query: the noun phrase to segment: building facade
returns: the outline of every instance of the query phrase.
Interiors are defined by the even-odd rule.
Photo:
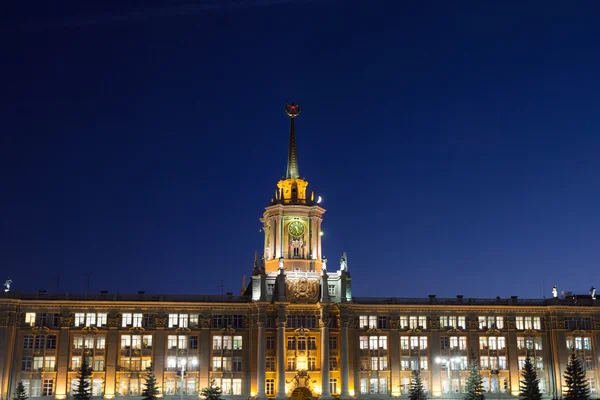
[[[90,381],[94,398],[140,397],[146,371],[153,368],[163,397],[198,398],[200,391],[214,379],[228,399],[309,398],[332,399],[406,397],[412,372],[418,369],[430,396],[444,398],[461,397],[469,371],[467,365],[472,353],[480,365],[488,398],[517,396],[519,388],[520,371],[527,356],[532,359],[540,377],[540,387],[547,398],[561,398],[564,381],[562,376],[572,350],[582,358],[593,395],[599,383],[600,309],[593,295],[537,300],[508,299],[438,298],[433,295],[420,299],[354,297],[352,291],[352,281],[345,254],[334,268],[322,257],[321,225],[325,211],[298,171],[295,119],[300,111],[298,105],[288,104],[285,109],[291,120],[288,167],[261,219],[265,236],[263,256],[256,258],[250,281],[241,295],[152,295],[143,293],[124,295],[102,292],[92,295],[5,292],[0,298],[0,394],[3,400],[11,397],[18,382],[23,382],[29,396],[64,399],[72,395],[84,356],[93,371]]]

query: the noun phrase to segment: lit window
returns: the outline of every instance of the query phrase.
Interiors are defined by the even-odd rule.
[[[74,318],[74,326],[76,327],[83,326],[85,323],[85,313],[75,313]]]
[[[126,313],[122,314],[122,327],[132,326],[132,314],[130,313]]]
[[[25,323],[31,326],[34,326],[36,321],[36,314],[34,313],[26,313],[25,316]]]

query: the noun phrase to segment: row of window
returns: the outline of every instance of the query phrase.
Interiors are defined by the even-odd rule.
[[[388,316],[362,315],[359,318],[359,327],[362,329],[384,329],[388,328]],[[399,317],[399,324],[401,329],[428,329],[428,317],[423,315],[409,316],[404,315]],[[503,316],[478,316],[478,325],[479,329],[504,329],[505,325]],[[515,321],[517,330],[534,329],[538,330],[541,329],[541,317],[516,316]],[[453,328],[462,329],[466,328],[466,316],[439,316],[441,328]]]
[[[60,313],[43,313],[27,312],[24,316],[24,323],[33,326],[46,326],[59,327]],[[74,327],[91,326],[106,326],[108,313],[74,313]],[[153,314],[131,313],[121,313],[121,327],[151,327],[153,318]],[[198,327],[199,314],[176,313],[178,314],[168,314],[168,328],[181,327]],[[216,315],[211,317],[211,326],[218,329],[228,327],[243,328],[244,315]],[[290,328],[316,328],[318,319],[316,315],[288,315],[286,325]],[[388,316],[362,315],[359,318],[359,328],[364,329],[374,328],[381,329],[388,329]],[[427,329],[428,323],[427,316],[400,316],[400,327],[404,329]],[[505,325],[503,316],[478,316],[478,323],[479,329],[503,329]],[[515,316],[516,329],[521,330],[532,329],[541,330],[541,317]],[[591,317],[565,317],[565,328],[571,330],[576,329],[591,330]],[[462,329],[466,328],[466,316],[439,316],[441,328],[453,328]],[[330,295],[335,295],[335,288],[329,287]],[[273,318],[273,322],[272,327],[276,326]]]
[[[108,313],[74,313],[73,327],[94,326],[106,326],[108,317]],[[31,326],[46,326],[59,327],[60,315],[56,313],[52,314],[28,312],[30,313],[25,313],[24,322]],[[152,325],[154,316],[152,314],[132,313],[123,313],[121,316],[121,327],[151,327]],[[211,327],[217,329],[230,327],[235,328],[243,328],[244,320],[244,315],[215,315],[211,317]],[[199,315],[195,314],[185,314],[168,314],[168,328],[179,328],[198,327]]]

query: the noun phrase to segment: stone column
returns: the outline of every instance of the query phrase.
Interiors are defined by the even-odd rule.
[[[116,391],[116,369],[118,361],[119,345],[119,341],[117,327],[112,322],[107,334],[105,346],[106,357],[105,361],[106,365],[104,394],[104,398],[111,399],[115,397]],[[118,325],[118,317],[114,320]]]
[[[321,239],[320,233],[321,231],[321,227],[322,219],[320,218],[318,218],[317,223],[316,235],[317,243],[317,259],[322,259]]]
[[[209,383],[210,367],[210,355],[212,347],[212,343],[210,335],[210,331],[211,317],[208,315],[202,315],[200,321],[200,325],[201,329],[200,334],[200,344],[199,367],[199,388],[203,388],[208,387]]]
[[[69,356],[71,347],[70,330],[69,330],[73,322],[73,316],[62,316],[60,319],[60,331],[57,356],[56,360],[57,370],[57,377],[55,397],[64,399],[68,394],[68,390],[70,383],[68,380],[68,376]]]
[[[285,332],[286,322],[279,322],[277,330],[277,368],[276,372],[277,376],[277,389],[276,398],[280,399],[284,399],[286,397],[285,382],[286,373],[285,370]],[[259,355],[260,358],[260,352]]]
[[[322,389],[320,398],[323,400],[328,399],[332,399],[330,391],[330,381],[329,358],[329,328],[328,326],[329,318],[325,318],[320,322],[321,328],[321,385]]]
[[[341,320],[340,337],[340,359],[341,367],[340,365],[341,379],[341,388],[340,399],[344,400],[350,398],[349,391],[349,362],[348,353],[349,349],[348,346],[348,320]]]
[[[266,399],[265,386],[265,352],[266,348],[265,329],[264,322],[260,321],[256,323],[258,327],[257,348],[257,389],[256,398],[259,400]]]
[[[279,259],[282,255],[283,248],[282,243],[283,239],[282,228],[282,216],[273,216],[273,228],[275,232],[274,248],[275,250],[275,259]]]

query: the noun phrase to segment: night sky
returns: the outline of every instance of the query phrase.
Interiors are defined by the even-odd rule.
[[[561,290],[587,292],[592,283],[600,287],[600,184],[600,31],[598,2],[301,0],[238,0],[141,2],[4,2],[0,23],[2,62],[0,165],[2,169],[0,259],[1,281],[10,274],[15,291],[55,290],[60,275],[60,291],[79,292],[91,291],[206,294],[224,291],[240,292],[242,275],[250,275],[255,250],[263,251],[260,218],[286,168],[289,121],[282,108],[287,100],[300,103],[303,110],[296,123],[300,174],[324,201],[323,247],[330,267],[336,267],[343,251],[347,251],[355,296],[437,297],[548,297],[553,283]]]

